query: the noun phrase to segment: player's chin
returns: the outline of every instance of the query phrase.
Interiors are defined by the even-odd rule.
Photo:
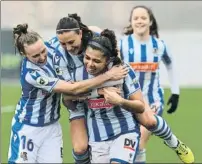
[[[95,76],[97,73],[95,70],[88,70],[87,68],[87,72],[91,75]]]

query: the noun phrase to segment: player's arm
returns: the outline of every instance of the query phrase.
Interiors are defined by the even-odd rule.
[[[127,77],[125,79],[124,86],[123,88],[125,97],[122,97],[115,92],[108,91],[107,89],[103,89],[105,93],[104,94],[106,101],[115,105],[119,105],[123,107],[125,109],[135,114],[136,113],[140,113],[144,112],[145,107],[143,98],[139,83],[137,79],[136,78],[135,73],[130,67],[130,70]]]
[[[126,99],[120,96],[120,95],[113,91],[109,91],[109,90],[105,88],[103,89],[105,100],[106,98],[106,102],[116,105],[118,105],[129,111],[134,114],[139,113],[143,113],[145,108],[143,101],[141,98],[141,92],[140,90],[135,93],[131,95],[130,94],[130,99]]]
[[[88,92],[93,88],[97,87],[107,81],[112,80],[118,80],[124,78],[127,74],[128,70],[129,69],[124,66],[121,66],[117,67],[115,66],[113,67],[105,73],[91,79],[80,81],[81,82],[68,83],[62,80],[58,80],[58,81],[54,88],[53,87],[53,91],[61,93],[65,93],[75,95],[77,95],[81,93]]]
[[[171,104],[171,106],[168,110],[167,112],[170,113],[172,113],[176,111],[178,104],[179,100],[179,96],[180,92],[179,86],[177,78],[177,71],[175,67],[175,64],[173,60],[173,57],[172,57],[170,52],[169,52],[167,47],[163,41],[164,47],[164,52],[162,56],[162,60],[166,67],[168,73],[168,77],[171,85],[171,93],[172,93],[169,99],[168,100],[167,105]]]
[[[165,66],[168,73],[168,77],[171,85],[171,90],[172,94],[178,94],[180,93],[177,75],[176,67],[174,62],[173,57],[169,51],[165,43],[163,41],[164,47],[164,51],[162,56],[162,60]]]

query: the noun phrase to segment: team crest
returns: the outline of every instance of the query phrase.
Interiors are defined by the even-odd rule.
[[[27,152],[21,152],[20,157],[25,161],[29,160],[28,159],[27,156]]]
[[[61,57],[56,55],[55,58],[55,63],[58,64],[59,64],[60,58]]]
[[[40,77],[37,78],[36,82],[40,85],[47,85],[48,83],[48,79],[45,78],[40,76]]]
[[[130,54],[133,54],[134,52],[133,48],[130,48],[129,51]]]

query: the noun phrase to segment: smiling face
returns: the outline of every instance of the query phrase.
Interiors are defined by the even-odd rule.
[[[94,76],[96,76],[103,72],[104,72],[104,71],[107,67],[107,57],[103,55],[105,54],[99,50],[92,49],[91,47],[87,47],[86,52],[84,58],[84,64],[88,73]]]
[[[137,35],[142,36],[149,35],[149,29],[152,24],[148,11],[146,9],[139,7],[137,8],[135,8],[132,13],[131,18],[131,25],[133,29],[133,32]]]
[[[77,54],[81,51],[82,45],[82,32],[80,29],[78,34],[76,31],[63,32],[62,34],[57,34],[57,36],[62,47],[72,54],[73,55],[79,55]]]
[[[47,59],[47,53],[48,53],[45,45],[42,39],[38,39],[35,43],[29,45],[25,44],[24,45],[25,54],[24,54],[28,59],[29,60],[33,63],[40,65],[44,65],[46,63]]]

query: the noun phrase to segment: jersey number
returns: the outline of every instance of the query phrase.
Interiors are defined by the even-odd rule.
[[[34,145],[32,141],[32,139],[29,139],[27,142],[26,136],[23,135],[21,138],[21,139],[23,143],[22,148],[23,146],[23,149],[27,148],[27,150],[32,151],[33,151],[34,147]]]

